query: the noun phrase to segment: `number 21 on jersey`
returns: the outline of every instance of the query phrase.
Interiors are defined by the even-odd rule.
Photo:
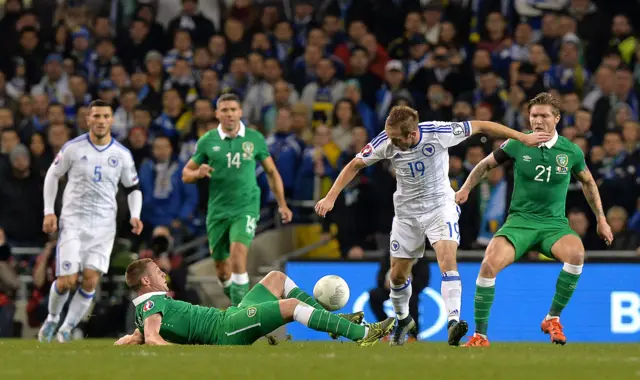
[[[235,153],[228,152],[226,155],[228,163],[228,168],[230,168],[235,165],[236,169],[240,168],[241,161],[240,160],[240,153],[237,152]]]
[[[549,182],[550,178],[551,166],[536,165],[535,169],[537,173],[537,174],[534,179],[535,181],[544,182]],[[546,171],[546,176],[545,174]]]

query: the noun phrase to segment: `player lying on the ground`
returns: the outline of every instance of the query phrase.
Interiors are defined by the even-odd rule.
[[[391,272],[390,277],[390,296],[397,319],[397,326],[389,344],[396,346],[403,345],[408,335],[416,335],[416,323],[409,313],[409,303],[412,293],[410,274],[415,260],[424,256],[426,235],[435,251],[442,275],[441,292],[448,314],[448,344],[457,346],[468,330],[467,322],[460,320],[462,286],[456,262],[456,254],[460,238],[458,221],[460,210],[455,201],[455,195],[447,175],[449,163],[448,149],[462,142],[472,135],[480,133],[518,140],[525,145],[534,146],[551,138],[550,134],[544,132],[527,135],[496,123],[485,121],[441,122],[437,121],[419,122],[418,112],[407,106],[395,106],[391,111],[385,123],[385,130],[376,137],[343,169],[325,198],[319,201],[315,208],[317,214],[323,217],[333,209],[335,201],[346,185],[353,180],[358,171],[383,159],[391,160],[397,181],[397,189],[393,196],[395,213],[390,238]]]
[[[566,344],[566,338],[559,320],[562,311],[568,303],[574,291],[583,268],[584,250],[581,239],[569,226],[565,213],[565,204],[571,173],[582,183],[585,196],[598,221],[597,232],[609,244],[613,241],[613,236],[603,211],[598,188],[586,164],[582,150],[569,140],[557,134],[556,125],[561,118],[558,103],[549,93],[541,93],[529,101],[530,123],[534,132],[544,132],[553,134],[553,139],[536,147],[529,147],[516,140],[508,140],[498,149],[481,161],[472,171],[456,196],[456,201],[460,204],[466,202],[470,191],[479,183],[487,171],[507,161],[512,161],[514,165],[514,187],[507,221],[495,234],[488,246],[477,278],[474,304],[475,334],[465,346],[489,346],[487,332],[490,309],[494,299],[496,276],[500,271],[534,248],[546,256],[561,261],[564,265],[556,284],[556,290],[550,309],[541,326],[542,331],[550,336],[552,343]]]
[[[227,345],[249,345],[278,328],[295,320],[315,330],[332,333],[345,337],[356,342],[362,346],[370,346],[391,332],[394,322],[393,318],[367,325],[360,325],[363,316],[362,312],[349,314],[335,315],[325,310],[310,296],[299,288],[286,274],[276,271],[271,272],[249,291],[237,307],[233,306],[225,310],[194,305],[186,302],[174,300],[166,295],[168,288],[164,272],[150,259],[141,259],[130,264],[126,272],[126,283],[139,294],[133,301],[136,307],[135,322],[137,328],[133,334],[122,337],[114,344],[118,345],[135,344],[166,345],[171,343],[182,344]]]

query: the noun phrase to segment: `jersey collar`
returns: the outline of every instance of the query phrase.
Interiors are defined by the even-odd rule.
[[[557,130],[552,138],[552,139],[546,142],[539,144],[538,147],[545,147],[549,149],[551,149],[556,143],[558,139],[558,135]]]
[[[132,301],[135,307],[136,306],[137,306],[144,302],[153,296],[160,295],[164,295],[167,293],[165,292],[150,292],[139,296]]]
[[[221,139],[223,140],[227,138],[231,138],[231,136],[230,136],[224,132],[220,124],[217,129]],[[237,135],[241,137],[244,137],[245,135],[245,130],[246,130],[245,126],[241,120],[240,122],[240,127]]]

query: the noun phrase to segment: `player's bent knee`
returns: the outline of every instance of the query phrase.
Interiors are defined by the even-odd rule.
[[[287,279],[287,275],[280,271],[271,271],[263,278],[266,280],[277,282],[283,282]]]
[[[302,303],[302,302],[296,299],[285,299],[279,301],[280,311],[282,318],[286,321],[292,321],[293,319],[295,310],[298,305]]]
[[[61,276],[56,279],[58,289],[60,290],[67,291],[72,289],[76,286],[77,282],[78,276],[77,274],[71,274],[73,275]]]
[[[408,275],[404,273],[392,273],[390,276],[390,280],[392,284],[396,285],[405,284],[408,279]]]

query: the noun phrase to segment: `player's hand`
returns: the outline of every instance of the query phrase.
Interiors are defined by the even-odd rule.
[[[317,203],[315,207],[315,210],[318,215],[322,217],[325,217],[327,213],[333,209],[335,201],[325,197],[318,202]]]
[[[289,207],[285,205],[283,206],[278,208],[279,214],[280,212],[281,219],[283,223],[287,223],[291,222],[293,216],[292,211],[288,208]]]
[[[213,168],[206,164],[202,164],[198,169],[197,174],[197,178],[199,179],[206,178],[204,177],[210,178],[211,176],[211,172],[215,171],[214,170]]]
[[[140,235],[143,229],[143,224],[141,220],[137,218],[131,218],[130,221],[131,226],[133,227],[131,231],[136,235]]]
[[[525,134],[521,141],[523,143],[528,146],[535,147],[540,144],[548,141],[552,139],[553,135],[549,133],[545,132],[533,132],[535,133]]]
[[[132,335],[126,335],[122,337],[115,342],[114,345],[126,345],[130,344],[131,338],[132,340]]]
[[[597,232],[600,237],[606,241],[604,242],[608,245],[607,246],[611,245],[611,244],[613,240],[613,235],[610,227],[607,222],[605,218],[602,218],[597,224]]]
[[[49,214],[44,216],[43,225],[43,232],[48,233],[53,233],[57,231],[57,218],[55,214]]]
[[[462,188],[457,192],[455,194],[455,200],[456,204],[461,205],[465,203],[468,199],[469,193],[469,191],[464,188]]]

